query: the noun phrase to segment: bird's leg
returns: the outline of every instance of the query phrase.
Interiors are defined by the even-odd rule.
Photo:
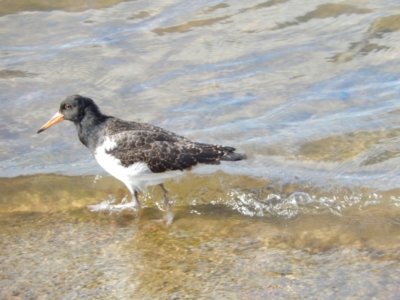
[[[141,206],[138,195],[138,193],[135,189],[132,193],[132,199],[131,203],[133,204],[134,212],[135,219],[137,220],[141,219],[142,211],[141,209],[140,211]]]
[[[166,207],[167,211],[167,213],[165,217],[166,224],[167,226],[171,225],[173,221],[174,215],[171,203],[170,203],[168,198],[167,196],[168,192],[165,188],[162,183],[159,185],[164,192],[164,203]]]
[[[136,210],[139,210],[141,206],[138,198],[138,193],[135,189],[132,194],[132,201],[133,205]]]

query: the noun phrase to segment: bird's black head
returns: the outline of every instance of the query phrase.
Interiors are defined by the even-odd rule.
[[[38,132],[39,133],[43,131],[57,123],[63,120],[68,120],[73,122],[76,124],[80,123],[87,114],[91,114],[91,116],[100,116],[102,115],[100,111],[97,106],[92,99],[78,95],[73,95],[67,97],[61,102],[59,110]]]
[[[69,96],[62,101],[60,105],[59,112],[61,114],[65,117],[62,119],[71,121],[77,123],[81,121],[85,116],[87,111],[93,112],[95,113],[99,113],[99,109],[92,99],[78,95]]]

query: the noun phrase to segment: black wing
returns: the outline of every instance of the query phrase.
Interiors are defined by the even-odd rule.
[[[108,153],[118,158],[123,166],[127,167],[136,162],[144,162],[148,164],[150,170],[156,173],[171,170],[180,170],[189,169],[199,163],[212,164],[219,164],[222,157],[227,154],[232,153],[236,149],[228,147],[198,143],[193,142],[185,138],[149,124],[145,124],[129,122],[123,122],[133,128],[125,128],[126,131],[109,135],[111,140],[117,142],[117,147],[108,151]]]

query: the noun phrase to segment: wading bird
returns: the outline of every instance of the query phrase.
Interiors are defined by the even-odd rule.
[[[63,120],[69,120],[75,124],[80,141],[90,150],[101,167],[113,176],[123,182],[132,194],[132,204],[137,209],[141,208],[137,193],[150,185],[159,185],[164,193],[164,202],[166,206],[167,213],[164,219],[167,225],[171,224],[174,218],[172,207],[168,199],[167,192],[163,185],[164,180],[180,175],[185,170],[189,170],[197,164],[220,164],[220,161],[238,161],[246,158],[246,154],[235,153],[235,148],[224,146],[198,143],[156,126],[150,124],[126,121],[102,114],[98,107],[92,99],[78,95],[72,95],[62,101],[58,111],[37,133],[41,132]]]

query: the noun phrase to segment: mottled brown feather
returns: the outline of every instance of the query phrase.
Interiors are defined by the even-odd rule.
[[[219,164],[222,157],[227,154],[233,152],[236,148],[216,145],[212,145],[193,142],[188,139],[158,127],[152,125],[125,121],[115,118],[111,118],[107,120],[107,130],[106,135],[113,141],[117,143],[117,147],[109,150],[107,152],[120,160],[123,166],[128,167],[137,162],[143,162],[147,163],[150,170],[155,173],[163,172],[173,170],[182,170],[189,169],[199,163],[210,164]]]

